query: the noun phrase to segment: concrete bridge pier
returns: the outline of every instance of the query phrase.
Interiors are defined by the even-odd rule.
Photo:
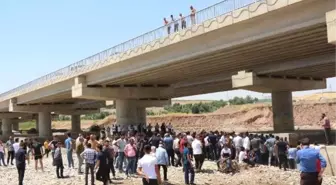
[[[81,131],[81,126],[80,115],[71,115],[71,132],[76,133],[82,132]]]
[[[147,123],[146,117],[147,115],[146,111],[146,107],[137,107],[137,122],[138,124],[142,124],[142,125]]]
[[[273,126],[275,131],[293,131],[294,129],[293,107],[292,98],[292,92],[290,91],[280,91],[276,92],[272,92],[272,101],[273,121]]]
[[[18,131],[19,129],[19,121],[17,120],[14,121],[14,119],[12,125],[12,130]]]
[[[125,100],[119,99],[117,100],[116,101],[116,114],[117,124],[120,125],[121,125],[121,130],[123,131],[127,131],[129,125],[136,125],[137,123],[137,115],[136,100]]]
[[[172,102],[169,100],[139,100],[121,99],[117,99],[116,102],[116,114],[117,124],[122,126],[121,127],[122,131],[126,131],[128,130],[128,126],[131,125],[145,124],[147,123],[146,118],[147,113],[146,112],[146,107],[162,107],[162,106],[170,104]]]
[[[12,132],[12,128],[13,120],[9,118],[6,118],[2,119],[2,126],[1,124],[2,128],[1,126],[2,132],[2,138],[7,138],[13,134]]]
[[[283,132],[287,132],[294,131],[294,125],[292,95],[292,91],[301,91],[306,90],[321,89],[326,88],[326,83],[325,79],[318,79],[310,78],[311,79],[292,78],[294,77],[288,78],[286,76],[280,77],[275,77],[264,75],[258,75],[253,72],[240,71],[237,75],[232,76],[232,84],[233,88],[236,88],[249,90],[264,93],[272,93],[272,100],[273,122],[274,131],[279,133]]]
[[[51,138],[52,136],[51,123],[51,113],[49,112],[39,112],[38,115],[38,121],[39,133],[39,137],[47,138]]]

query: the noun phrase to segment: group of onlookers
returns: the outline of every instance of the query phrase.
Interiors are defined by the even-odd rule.
[[[102,130],[99,135],[92,134],[84,135],[80,134],[76,139],[69,132],[64,142],[60,141],[56,135],[51,142],[46,140],[43,145],[36,140],[26,139],[21,142],[17,139],[9,138],[5,145],[0,140],[0,160],[5,166],[4,153],[4,148],[7,147],[7,164],[12,163],[15,155],[20,185],[22,184],[25,170],[25,160],[29,163],[30,153],[35,160],[35,169],[39,169],[37,165],[39,160],[43,171],[42,157],[51,153],[52,163],[56,169],[56,177],[64,178],[63,171],[64,167],[62,153],[65,152],[69,168],[74,168],[73,152],[78,159],[78,174],[82,174],[84,165],[85,183],[88,184],[90,174],[92,185],[96,179],[106,184],[111,181],[110,172],[116,178],[116,168],[119,173],[124,173],[128,178],[139,174],[143,179],[143,184],[157,184],[161,182],[160,170],[163,170],[163,180],[168,182],[168,166],[182,167],[186,184],[194,184],[195,173],[202,170],[203,164],[206,159],[216,162],[220,171],[225,172],[235,172],[235,163],[248,165],[252,167],[256,165],[274,165],[286,169],[295,169],[297,165],[301,172],[301,180],[302,184],[313,181],[318,183],[322,182],[322,175],[327,163],[319,152],[320,147],[316,144],[312,149],[309,139],[304,139],[296,146],[289,144],[287,139],[272,135],[244,133],[229,133],[216,131],[212,132],[202,131],[198,133],[194,132],[176,133],[170,124],[156,124],[152,128],[150,124],[143,126],[129,127],[127,131],[119,131],[117,125],[113,125]]]
[[[187,26],[187,22],[184,16],[183,16],[181,12],[179,15],[179,19],[177,21],[172,14],[171,16],[170,14],[171,21],[169,21],[165,18],[163,18],[164,24],[167,28],[167,33],[170,34],[171,32],[171,28],[173,27],[174,32],[178,32],[179,30],[180,25],[181,25],[181,29],[185,29]],[[190,20],[192,25],[196,24],[196,9],[192,6],[190,6],[190,12],[191,10],[190,16]]]

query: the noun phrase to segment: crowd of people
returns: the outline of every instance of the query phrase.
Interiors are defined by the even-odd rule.
[[[91,185],[96,180],[102,181],[106,185],[116,177],[116,172],[125,174],[127,178],[142,177],[143,184],[161,184],[160,170],[163,170],[163,180],[168,181],[168,167],[183,167],[184,178],[185,184],[194,184],[195,173],[202,171],[202,167],[205,160],[215,161],[219,171],[226,173],[234,173],[239,172],[239,165],[246,165],[252,167],[256,165],[273,165],[285,170],[300,167],[301,174],[301,182],[321,181],[326,162],[319,152],[319,146],[311,147],[309,139],[304,139],[296,146],[289,144],[287,139],[272,135],[259,134],[212,131],[208,132],[202,131],[198,133],[194,132],[176,133],[169,122],[168,126],[164,124],[156,124],[153,129],[150,123],[146,126],[141,125],[128,127],[129,131],[121,131],[116,124],[103,129],[99,135],[91,134],[84,135],[80,134],[77,138],[73,138],[71,134],[67,133],[67,139],[61,141],[56,135],[50,143],[47,139],[43,145],[36,140],[26,139],[21,142],[17,139],[9,138],[5,145],[0,140],[0,160],[6,165],[4,158],[4,148],[7,147],[7,164],[12,164],[15,156],[20,185],[23,181],[25,168],[25,161],[29,162],[30,154],[35,159],[35,169],[38,170],[38,161],[43,172],[42,156],[48,157],[51,152],[53,166],[55,166],[57,178],[64,178],[63,172],[64,168],[62,154],[64,149],[66,155],[68,168],[74,168],[73,152],[75,152],[78,162],[78,174],[83,174],[83,165],[85,174],[85,183],[89,185],[89,174],[91,178]]]
[[[170,19],[172,19],[169,21],[165,18],[163,18],[164,24],[167,28],[167,33],[170,34],[171,32],[171,28],[173,27],[174,32],[178,32],[180,27],[182,28],[180,29],[185,29],[187,26],[187,22],[184,16],[180,12],[178,20],[175,19],[173,15],[170,15]],[[196,24],[196,9],[192,6],[190,6],[190,20],[192,25]]]

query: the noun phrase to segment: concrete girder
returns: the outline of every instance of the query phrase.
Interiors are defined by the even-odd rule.
[[[281,91],[298,91],[318,89],[322,89],[326,88],[326,82],[324,78],[323,80],[305,79],[286,78],[284,77],[280,78],[276,77],[258,76],[253,72],[240,71],[237,75],[232,75],[232,87],[236,89],[244,89],[264,93],[276,92]]]
[[[64,111],[67,112],[76,110],[81,109],[97,109],[102,107],[106,105],[106,103],[104,102],[96,102],[76,103],[62,103],[64,104],[57,103],[53,104],[53,103],[33,104],[16,104],[16,99],[12,98],[9,103],[9,112],[39,112],[43,111],[50,112]]]
[[[57,111],[53,112],[56,114],[69,115],[83,115],[88,114],[99,113],[100,111],[100,109],[74,109],[76,110],[71,110]]]
[[[167,98],[169,94],[172,90],[172,88],[166,87],[112,87],[114,88],[106,87],[88,87],[84,84],[77,84],[72,87],[72,97],[75,98],[87,99],[98,100],[102,100],[125,99],[129,99],[152,98]]]
[[[20,118],[32,117],[32,114],[27,113],[11,112],[3,112],[1,113],[0,114],[0,119],[9,118],[18,118],[22,117]]]
[[[162,107],[167,105],[171,105],[171,99],[163,100],[148,100],[142,99],[144,100],[137,100],[135,104],[137,108],[138,107]]]
[[[331,11],[330,11],[326,13],[327,32],[328,38],[328,42],[332,44],[336,45],[336,9]]]

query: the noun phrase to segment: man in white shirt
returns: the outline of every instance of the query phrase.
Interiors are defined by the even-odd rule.
[[[210,159],[210,155],[209,151],[210,153],[209,149],[210,145],[208,140],[208,136],[207,135],[204,139],[204,143],[205,147],[204,145],[205,149],[205,153],[204,157],[206,157],[209,161]]]
[[[243,140],[241,136],[240,135],[242,134],[237,134],[233,139],[233,143],[236,149],[236,158],[237,160],[241,149],[242,146],[243,148]]]
[[[180,138],[180,134],[176,136],[173,142],[173,148],[174,152],[178,158],[177,157],[177,161],[175,163],[175,167],[182,166],[181,159],[182,159],[182,155],[179,149],[179,144],[180,140],[179,136]]]
[[[144,148],[145,154],[139,161],[138,163],[138,167],[137,171],[138,175],[142,177],[142,179],[143,185],[158,185],[162,183],[159,169],[157,160],[155,156],[150,155],[151,150],[151,146],[150,145],[146,145]]]
[[[250,143],[251,145],[250,140],[248,136],[248,133],[245,133],[244,136],[243,142],[243,146],[246,151],[249,151],[250,149]]]
[[[203,163],[204,162],[204,158],[202,152],[202,148],[203,148],[202,144],[200,140],[200,135],[197,135],[195,139],[192,143],[193,154],[195,159],[195,163],[196,171],[200,171]]]
[[[193,144],[192,143],[194,139],[190,134],[190,132],[186,132],[187,136],[187,140],[189,144]]]
[[[15,143],[13,144],[14,152],[14,153],[18,153],[17,152],[20,148],[19,138],[15,138]]]

